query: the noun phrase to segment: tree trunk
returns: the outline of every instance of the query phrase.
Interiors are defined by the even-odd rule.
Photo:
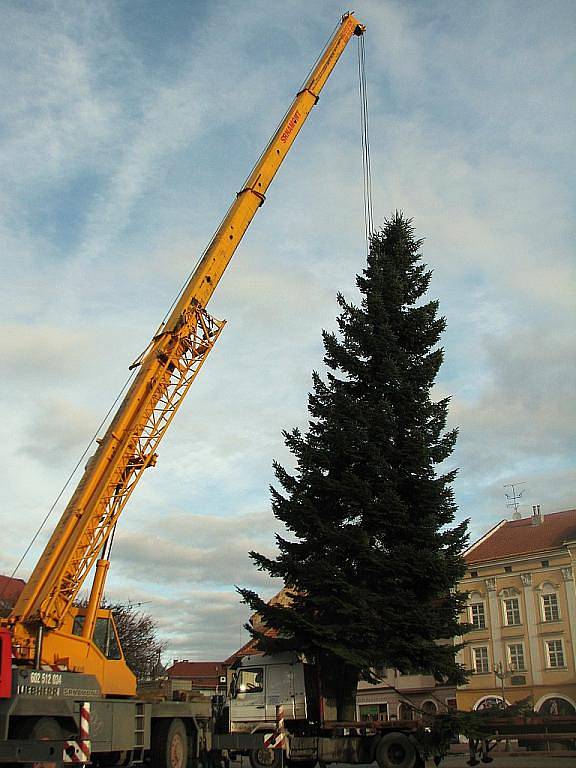
[[[356,704],[356,693],[359,676],[358,668],[345,664],[340,660],[325,657],[319,661],[320,689],[323,702],[324,721],[357,721]]]

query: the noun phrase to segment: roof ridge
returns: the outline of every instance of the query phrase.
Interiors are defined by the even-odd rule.
[[[464,556],[468,563],[487,562],[520,556],[535,556],[540,553],[561,549],[565,546],[565,542],[576,540],[576,509],[568,509],[542,516],[536,519],[532,516],[518,520],[502,520],[476,541],[465,551]]]

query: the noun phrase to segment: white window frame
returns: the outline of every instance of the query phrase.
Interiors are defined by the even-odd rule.
[[[473,626],[473,631],[483,630],[487,628],[486,606],[484,600],[475,600],[469,604],[469,618],[470,622]],[[474,615],[473,608],[477,606],[482,608],[480,614],[483,624],[477,626],[474,620]]]
[[[517,596],[511,596],[502,598],[502,604],[504,624],[506,626],[522,626],[522,616],[520,602],[520,598]],[[512,601],[516,601],[517,607],[518,621],[510,622],[509,617],[507,604]],[[512,612],[513,613],[517,612],[514,609]]]
[[[471,649],[472,665],[474,674],[490,674],[490,654],[489,649],[487,645],[482,645],[480,646],[472,646]],[[486,652],[486,669],[478,670],[478,659],[475,651],[479,651],[483,650]]]
[[[511,672],[522,672],[526,671],[526,661],[524,643],[522,642],[516,642],[507,644],[507,652],[508,662],[509,668]],[[517,667],[513,659],[512,654],[512,647],[520,647],[521,651],[522,665]]]
[[[546,623],[561,621],[560,604],[558,594],[556,590],[551,589],[541,593],[542,620]],[[555,603],[554,607],[556,612],[556,617],[547,618],[546,611],[546,598],[554,598]],[[553,609],[549,612],[553,615]]]
[[[566,658],[563,639],[561,638],[552,638],[544,640],[544,644],[545,648],[547,669],[551,670],[558,669],[566,669]],[[552,664],[553,654],[555,659],[558,652],[558,650],[551,651],[550,646],[553,643],[560,643],[559,653],[561,654],[562,664]]]

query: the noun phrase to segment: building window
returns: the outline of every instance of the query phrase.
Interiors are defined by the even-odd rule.
[[[542,568],[548,568],[549,566],[549,560],[542,560],[541,563]]]
[[[359,704],[359,719],[362,721],[388,721],[388,703],[381,703],[379,704]]]
[[[479,571],[474,570],[470,571],[470,577],[473,578],[477,578],[478,576],[478,572]]]
[[[556,592],[542,595],[542,600],[544,621],[549,622],[559,621],[560,617],[558,599]]]
[[[509,666],[511,671],[525,671],[526,667],[525,668],[524,648],[522,643],[508,644],[508,658]]]
[[[519,598],[508,598],[503,601],[504,606],[505,622],[506,626],[511,626],[520,625],[521,622],[520,617],[520,613]]]
[[[472,649],[473,657],[473,662],[474,672],[477,674],[486,674],[490,672],[488,654],[488,649],[485,645],[480,647],[475,647]]]
[[[486,628],[486,624],[485,607],[483,602],[477,602],[470,605],[470,610],[471,622],[475,630],[484,629]]]
[[[546,640],[545,643],[547,654],[548,667],[552,669],[557,668],[564,668],[565,666],[562,639],[557,639],[555,640]]]
[[[505,565],[504,570],[506,573],[511,573],[512,571],[512,566],[506,566]]]

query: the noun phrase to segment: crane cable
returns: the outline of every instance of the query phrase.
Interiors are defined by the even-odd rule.
[[[358,40],[358,69],[360,104],[361,137],[362,149],[364,218],[367,255],[370,250],[370,242],[374,227],[373,222],[372,188],[368,114],[368,98],[365,65],[365,52],[364,35],[359,35]]]
[[[83,453],[78,460],[65,483],[48,511],[11,574],[10,579],[14,579],[23,562],[43,529],[73,478],[98,436],[100,432],[113,412],[122,395],[127,389],[135,374],[133,371],[128,377],[123,386],[93,435]],[[1,599],[5,593],[9,582],[6,581],[0,593]]]

